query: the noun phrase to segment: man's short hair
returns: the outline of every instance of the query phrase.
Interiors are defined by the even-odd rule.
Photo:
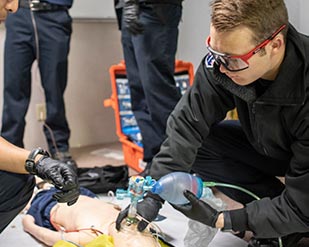
[[[216,31],[223,32],[231,31],[240,26],[248,27],[253,32],[253,42],[259,43],[267,38],[275,31],[284,24],[288,27],[288,12],[284,0],[213,0],[210,4],[212,12],[211,15],[211,22]],[[286,27],[281,33],[286,37],[287,29]]]

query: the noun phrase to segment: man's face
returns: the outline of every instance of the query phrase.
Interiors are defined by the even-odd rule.
[[[7,16],[7,12],[16,12],[18,8],[18,0],[0,0],[0,24],[1,22],[1,21],[5,20],[6,16]]]
[[[220,67],[220,71],[225,74],[235,82],[236,84],[244,86],[249,84],[255,81],[260,78],[271,80],[273,80],[277,71],[277,59],[274,58],[272,51],[272,40],[264,47],[265,51],[258,52],[248,59],[248,68],[240,71],[230,71],[225,68],[221,63]],[[233,56],[240,56],[246,54],[256,46],[252,39],[253,35],[252,31],[248,28],[243,26],[236,28],[232,31],[228,32],[217,32],[213,26],[211,26],[210,31],[210,42],[209,46],[214,50],[221,53]]]

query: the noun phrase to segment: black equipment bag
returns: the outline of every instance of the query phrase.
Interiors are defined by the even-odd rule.
[[[123,189],[127,189],[129,176],[128,175],[128,168],[126,165],[118,166],[107,165],[107,166],[88,168],[77,168],[78,179],[80,186],[84,187],[90,190],[94,193],[108,193],[106,192],[111,191],[115,192],[119,188]]]

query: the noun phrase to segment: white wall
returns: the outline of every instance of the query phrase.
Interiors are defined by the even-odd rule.
[[[120,40],[120,34],[116,22],[86,22],[74,23],[74,34],[72,38],[72,49],[70,54],[69,83],[66,94],[67,115],[70,121],[70,126],[72,130],[72,136],[71,140],[72,146],[82,146],[94,144],[112,142],[117,139],[115,133],[114,111],[110,108],[104,108],[103,104],[103,100],[109,98],[111,94],[111,86],[109,73],[109,69],[111,65],[119,63],[122,58],[122,52]]]
[[[74,0],[74,2],[72,8],[70,9],[70,13],[73,18],[84,18],[88,19],[107,18],[115,18],[114,3],[114,1],[110,0]]]
[[[309,1],[307,0],[299,0],[300,4],[299,13],[299,17],[300,21],[299,26],[300,31],[301,31],[309,35],[309,17],[308,13],[309,9]]]
[[[201,0],[185,0],[183,3],[183,14],[181,23],[179,27],[180,31],[179,36],[178,47],[178,51],[177,58],[183,60],[193,62],[195,71],[201,60],[207,51],[205,44],[205,40],[209,33],[209,28],[210,20],[209,16],[210,14],[209,1]],[[191,3],[194,1],[194,4]]]

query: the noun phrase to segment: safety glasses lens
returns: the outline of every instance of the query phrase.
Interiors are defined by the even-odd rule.
[[[248,64],[240,58],[231,58],[227,56],[223,56],[218,54],[216,54],[211,51],[210,51],[213,56],[215,60],[218,65],[222,64],[227,70],[232,71],[240,71],[245,69],[248,68]]]

